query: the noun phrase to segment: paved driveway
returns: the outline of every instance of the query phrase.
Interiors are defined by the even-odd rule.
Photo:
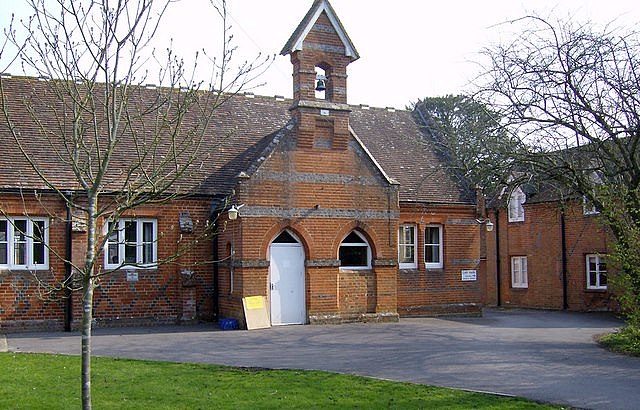
[[[394,324],[351,324],[332,326],[290,326],[250,331],[220,331],[210,326],[103,329],[95,330],[93,349],[95,355],[275,368],[292,368],[315,369],[358,374],[388,379],[522,396],[537,400],[566,404],[577,407],[603,409],[640,409],[640,359],[613,354],[599,348],[592,337],[619,327],[620,322],[607,314],[488,309],[483,318],[443,319],[417,318],[403,320]],[[53,333],[7,334],[7,343],[9,351],[49,352],[79,354],[80,339],[77,334]]]

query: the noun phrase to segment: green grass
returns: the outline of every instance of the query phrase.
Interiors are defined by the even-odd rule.
[[[640,328],[632,326],[626,326],[618,331],[610,334],[605,335],[599,338],[599,343],[604,346],[609,350],[635,356],[640,356]]]
[[[382,408],[409,409],[439,408],[456,409],[522,409],[559,408],[537,404],[527,400],[405,383],[399,383],[355,376],[312,371],[250,369],[194,364],[184,364],[104,358],[94,358],[92,383],[94,408],[101,409],[249,409],[282,408],[317,409],[331,408],[376,409]],[[65,356],[37,354],[0,353],[0,409],[67,409],[80,407],[80,358],[76,356]]]

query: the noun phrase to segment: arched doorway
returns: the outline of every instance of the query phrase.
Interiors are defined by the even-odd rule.
[[[300,241],[289,231],[283,231],[272,243],[270,247],[270,267],[269,271],[270,291],[270,309],[272,325],[301,324],[306,323],[305,278],[305,269],[304,264],[305,258],[304,249]]]

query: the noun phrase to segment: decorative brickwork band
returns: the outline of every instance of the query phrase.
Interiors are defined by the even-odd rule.
[[[323,101],[299,100],[291,109],[298,108],[307,108],[324,109],[328,109],[338,111],[344,111],[348,112],[352,111],[351,106],[347,104]]]
[[[373,265],[382,267],[383,266],[389,267],[393,267],[397,266],[397,260],[395,259],[377,259],[373,260]]]
[[[313,260],[307,260],[304,264],[308,267],[339,267],[340,265],[340,260],[336,259],[317,259]]]
[[[329,218],[352,219],[364,220],[367,219],[395,219],[399,218],[399,211],[393,211],[360,210],[344,209],[327,209],[321,208],[317,209],[301,208],[285,209],[269,207],[253,206],[245,206],[242,211],[242,217],[269,217],[286,218],[290,219],[295,218]]]
[[[446,224],[447,225],[479,225],[477,221],[474,219],[447,219]]]
[[[360,176],[337,174],[315,173],[291,172],[260,171],[255,177],[256,180],[296,183],[319,183],[330,184],[353,185],[378,185],[382,182],[381,178],[365,176]]]
[[[475,266],[479,264],[481,260],[477,259],[453,259],[451,262],[452,265],[471,265]]]
[[[269,260],[255,259],[257,260],[237,260],[233,261],[233,266],[235,267],[246,268],[265,268],[269,267],[270,263]]]

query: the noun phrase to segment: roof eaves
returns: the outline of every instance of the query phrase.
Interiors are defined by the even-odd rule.
[[[399,202],[409,204],[420,204],[432,206],[450,207],[455,206],[464,206],[466,207],[475,206],[475,204],[471,202],[451,201],[453,202],[435,201],[430,200],[410,199],[400,199]]]
[[[283,138],[294,128],[295,124],[295,120],[291,118],[286,125],[277,132],[275,134],[271,141],[264,149],[254,160],[247,168],[245,171],[242,171],[243,177],[250,177],[254,175],[259,169],[268,157],[272,154],[275,149],[280,143]]]

